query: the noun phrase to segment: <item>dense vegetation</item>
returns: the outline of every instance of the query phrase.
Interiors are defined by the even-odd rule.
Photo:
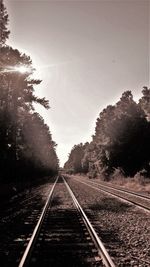
[[[114,105],[107,106],[100,114],[96,122],[95,133],[93,136],[91,143],[81,144],[74,146],[70,153],[68,161],[65,164],[65,169],[70,172],[75,173],[79,172],[88,173],[91,178],[101,174],[106,180],[117,168],[126,176],[132,176],[139,172],[144,170],[146,175],[150,175],[150,102],[150,89],[144,87],[142,91],[142,96],[138,104],[134,100],[131,91],[127,91],[123,93],[119,101]]]
[[[35,94],[35,86],[41,83],[41,81],[33,78],[34,71],[31,58],[25,54],[23,54],[18,50],[6,45],[6,41],[9,35],[9,32],[7,28],[8,20],[8,15],[6,9],[2,0],[0,2],[0,173],[1,181],[5,181],[18,179],[23,179],[23,177],[29,177],[56,173],[58,169],[58,160],[55,149],[56,145],[52,138],[49,128],[44,122],[43,118],[39,114],[35,112],[33,103],[37,103],[48,109],[49,105],[48,101],[44,98],[38,98]],[[20,67],[22,67],[22,71],[18,71]],[[26,72],[23,68],[27,67]]]

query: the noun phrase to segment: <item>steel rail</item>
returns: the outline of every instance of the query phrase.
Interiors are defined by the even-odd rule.
[[[99,188],[89,184],[78,179],[74,178],[72,178],[79,182],[84,184],[90,187],[99,191],[101,191],[113,196],[114,198],[114,196],[120,199],[120,200],[124,200],[128,202],[129,203],[131,203],[138,207],[143,209],[144,211],[149,212],[150,212],[150,207],[148,207],[142,204],[138,203],[135,201],[131,200],[126,197],[121,196],[116,194],[116,193],[111,192],[105,189]]]
[[[105,187],[109,189],[109,188],[114,190],[124,192],[130,194],[128,195],[133,195],[134,197],[134,195],[141,198],[146,200],[150,200],[150,196],[143,195],[137,192],[132,191],[122,188],[119,187],[119,188],[112,185],[107,185],[99,183],[94,182],[92,181],[88,181],[88,182],[96,185]]]
[[[52,188],[51,189],[47,198],[47,200],[45,204],[40,217],[33,231],[32,235],[26,248],[24,253],[18,266],[19,267],[23,267],[27,265],[29,259],[35,243],[41,228],[43,221],[45,217],[45,215],[48,209],[53,192],[59,177],[57,177],[55,183],[54,183]]]
[[[102,260],[106,267],[115,267],[115,265],[112,260],[107,251],[102,242],[98,236],[89,220],[86,215],[79,203],[70,187],[63,176],[62,177],[62,178],[73,200],[75,205],[81,216],[91,237],[94,243],[97,248],[99,256],[103,259]]]

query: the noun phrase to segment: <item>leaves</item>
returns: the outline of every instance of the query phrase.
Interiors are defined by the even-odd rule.
[[[41,83],[41,80],[33,79],[32,74],[34,70],[32,63],[31,58],[10,47],[6,46],[2,48],[2,58],[0,58],[0,64],[1,68],[0,77],[0,144],[1,154],[0,163],[1,171],[8,177],[17,172],[22,172],[25,166],[27,172],[57,172],[59,164],[55,149],[56,145],[53,141],[48,127],[42,118],[38,113],[33,113],[34,109],[33,103],[38,103],[48,110],[49,106],[49,101],[44,98],[46,97],[40,98],[35,95],[35,86]],[[18,66],[27,66],[31,71],[20,74]],[[11,173],[7,172],[10,168]],[[14,67],[17,66],[17,69]],[[9,169],[6,166],[10,167]]]
[[[0,0],[0,47],[5,44],[6,41],[10,33],[11,32],[7,29],[8,21],[8,15],[6,9],[4,5],[3,0]]]
[[[82,171],[88,172],[90,177],[94,177],[97,175],[104,175],[106,179],[115,169],[120,168],[122,169],[125,175],[133,175],[143,168],[150,172],[149,161],[150,163],[150,142],[149,138],[150,134],[150,123],[148,119],[150,115],[150,90],[146,87],[142,90],[143,95],[138,104],[134,100],[131,91],[127,91],[123,93],[119,101],[114,106],[110,105],[105,108],[99,115],[96,121],[95,133],[92,142],[83,149],[84,145],[82,145],[82,160],[81,158]],[[69,156],[69,160],[65,165],[67,168],[69,163],[74,170],[77,171],[73,165],[73,158],[75,155],[78,160],[78,155],[76,147],[74,147]]]

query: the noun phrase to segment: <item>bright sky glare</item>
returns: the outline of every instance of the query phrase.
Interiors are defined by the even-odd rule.
[[[44,81],[37,87],[36,94],[40,96],[45,96],[50,102],[51,109],[47,111],[38,106],[37,110],[42,115],[49,126],[52,133],[53,138],[58,145],[57,152],[62,166],[67,159],[67,155],[74,144],[91,140],[91,135],[94,134],[95,123],[99,113],[105,107],[110,104],[114,104],[120,97],[123,91],[128,90],[132,90],[136,100],[141,96],[141,90],[144,85],[148,86],[149,80],[149,15],[148,0],[99,0],[83,1],[77,0],[63,1],[49,0],[45,1],[41,0],[5,0],[9,15],[11,35],[8,43],[31,56],[35,68],[37,69],[36,76]]]
[[[29,69],[27,67],[23,66],[18,66],[20,67],[15,67],[14,70],[20,72],[21,73],[25,73],[29,71]]]

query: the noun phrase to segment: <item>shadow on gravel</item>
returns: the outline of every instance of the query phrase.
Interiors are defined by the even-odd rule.
[[[117,213],[122,213],[128,210],[131,206],[130,204],[123,202],[120,201],[116,199],[107,197],[105,198],[103,198],[100,203],[97,203],[89,206],[89,208],[95,211],[98,211],[105,210]]]
[[[51,207],[53,207],[61,205],[63,202],[62,202],[60,197],[59,196],[55,196],[54,198],[53,196]]]
[[[108,244],[107,246],[111,245],[111,243],[119,245],[119,246],[123,244],[123,242],[124,241],[120,240],[118,233],[118,229],[116,225],[114,230],[114,228],[112,229],[111,229],[106,226],[106,229],[103,228],[103,230],[101,227],[97,227],[97,232],[101,238],[103,242],[107,243]]]
[[[31,178],[31,179],[28,178],[27,180],[23,179],[23,181],[18,181],[18,182],[3,184],[5,183],[0,182],[0,209],[1,211],[5,210],[4,211],[12,205],[16,205],[25,198],[29,196],[30,198],[33,189],[34,191],[37,187],[37,190],[40,186],[44,186],[46,183],[48,187],[49,185],[54,183],[56,179],[57,178],[55,176],[51,177],[46,176],[48,177],[42,177],[35,179],[35,180]]]

